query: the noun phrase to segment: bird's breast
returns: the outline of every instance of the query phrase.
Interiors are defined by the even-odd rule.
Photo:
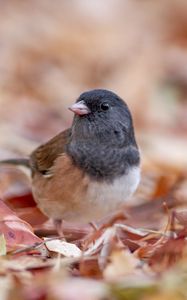
[[[87,193],[87,198],[90,203],[91,201],[92,207],[97,208],[98,212],[101,211],[101,214],[111,213],[117,209],[126,202],[136,189],[140,180],[140,167],[132,167],[126,174],[113,180],[111,183],[103,182],[93,182],[89,185]]]
[[[84,222],[82,223],[98,220],[103,218],[110,214],[114,213],[120,209],[124,204],[124,203],[128,201],[130,197],[136,189],[140,180],[140,167],[133,167],[129,169],[128,173],[114,180],[110,183],[90,180],[85,193],[83,197],[79,200],[79,204],[75,206],[70,210],[65,212],[64,219],[77,222]]]

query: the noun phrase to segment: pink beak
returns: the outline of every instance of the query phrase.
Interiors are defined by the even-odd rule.
[[[84,102],[85,101],[80,101],[76,103],[69,107],[69,110],[75,113],[76,114],[82,116],[80,115],[85,115],[90,113],[90,110]]]

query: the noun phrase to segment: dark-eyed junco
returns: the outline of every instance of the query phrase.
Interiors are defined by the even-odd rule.
[[[75,115],[73,120],[72,127],[60,133],[56,136],[46,143],[40,146],[31,154],[30,158],[21,160],[9,160],[4,162],[8,163],[21,164],[28,166],[31,170],[32,174],[32,189],[34,197],[39,207],[43,213],[54,220],[66,220],[76,222],[88,222],[100,219],[108,214],[120,209],[120,208],[136,189],[140,179],[140,157],[134,134],[132,118],[129,109],[123,100],[114,93],[110,91],[101,89],[97,89],[82,93],[77,101],[69,108]]]

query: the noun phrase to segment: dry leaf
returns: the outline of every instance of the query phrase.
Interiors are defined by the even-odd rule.
[[[106,267],[103,273],[105,279],[112,281],[117,281],[126,276],[138,274],[138,265],[140,265],[140,261],[127,249],[122,249],[124,250],[117,250],[113,252],[112,253],[110,257],[110,262]]]
[[[6,241],[7,247],[7,251],[14,249],[20,248],[27,245],[31,245],[35,243],[40,243],[42,240],[36,236],[33,232],[32,228],[29,224],[22,220],[17,217],[5,204],[1,199],[0,202],[0,230],[4,235]]]
[[[56,300],[66,299],[71,300],[97,300],[108,299],[109,293],[107,286],[103,283],[95,280],[85,279],[69,279],[71,280],[66,280],[63,284],[60,282],[58,282],[52,286],[51,291],[52,295],[54,296]]]
[[[45,244],[48,250],[51,251],[64,255],[66,257],[80,257],[82,255],[82,251],[74,244],[63,241],[58,239],[53,239],[55,240],[46,240]]]
[[[183,211],[177,211],[175,212],[175,216],[179,223],[185,227],[187,227],[187,211],[185,210]]]
[[[0,256],[5,255],[6,255],[6,251],[7,253],[6,248],[6,241],[3,233],[2,235],[1,233],[0,238]]]

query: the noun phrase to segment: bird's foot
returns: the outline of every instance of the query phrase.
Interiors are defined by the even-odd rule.
[[[65,237],[63,231],[63,220],[59,219],[56,219],[52,222],[54,222],[54,225],[60,238],[65,241]]]

